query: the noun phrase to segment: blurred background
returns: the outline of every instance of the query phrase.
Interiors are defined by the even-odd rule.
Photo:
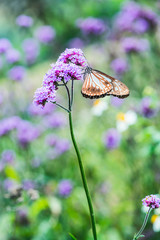
[[[0,207],[0,240],[70,240],[69,232],[73,234],[78,240],[92,240],[92,236],[87,204],[79,172],[76,156],[70,139],[67,114],[48,102],[43,110],[32,103],[35,90],[41,86],[43,78],[52,63],[56,62],[58,56],[67,48],[81,48],[91,66],[107,73],[123,81],[130,89],[130,96],[124,100],[109,96],[95,101],[83,98],[81,93],[82,82],[76,81],[73,113],[75,133],[82,156],[96,215],[98,239],[103,240],[109,239],[116,240],[132,239],[134,233],[138,231],[144,218],[146,209],[142,207],[141,199],[150,194],[160,194],[159,184],[160,180],[160,128],[159,117],[160,101],[159,97],[160,65],[160,21],[159,17],[160,1],[90,0],[85,1],[75,0],[33,0],[0,0],[0,7]],[[151,213],[145,233],[145,239],[159,240],[160,236],[160,211],[156,210]],[[67,106],[67,99],[64,91],[59,89],[57,99],[62,105]]]

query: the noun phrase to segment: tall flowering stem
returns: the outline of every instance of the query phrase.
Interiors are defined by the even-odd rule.
[[[71,137],[77,156],[79,167],[84,188],[89,208],[90,215],[94,240],[97,240],[97,236],[96,229],[95,218],[91,198],[88,187],[83,165],[78,147],[75,138],[73,128],[71,111],[72,111],[73,98],[74,88],[74,80],[82,80],[82,68],[87,66],[86,60],[83,53],[81,49],[66,49],[60,56],[55,64],[50,66],[52,68],[48,71],[44,77],[42,87],[37,89],[35,93],[34,99],[34,103],[43,107],[45,106],[46,102],[51,102],[55,104],[59,107],[66,111],[69,115],[69,122]],[[68,108],[61,105],[56,101],[56,92],[60,86],[64,86],[66,90],[68,98]],[[69,80],[71,83],[71,89],[69,89],[68,84]]]
[[[92,226],[92,230],[94,238],[94,240],[97,240],[97,236],[95,223],[95,219],[94,212],[91,199],[88,187],[86,178],[84,170],[83,165],[80,154],[75,138],[73,128],[72,119],[72,115],[70,111],[69,113],[69,123],[71,136],[74,147],[77,155],[78,161],[79,166],[81,174],[83,184],[87,199],[90,213],[91,220]]]

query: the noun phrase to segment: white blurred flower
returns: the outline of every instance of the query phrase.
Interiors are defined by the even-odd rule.
[[[53,197],[49,199],[49,204],[52,214],[56,215],[56,216],[60,215],[60,214],[62,210],[61,202],[57,199],[57,198]]]
[[[141,211],[145,213],[147,213],[149,208],[150,207],[147,207],[143,205],[142,206]]]
[[[153,228],[154,232],[159,232],[160,230],[160,216],[154,215],[153,215],[151,219],[151,221],[153,224]]]
[[[126,113],[118,113],[117,116],[117,127],[118,131],[122,132],[128,129],[129,126],[135,124],[137,120],[137,115],[134,111],[130,110]]]
[[[94,101],[93,105],[92,110],[91,110],[93,115],[100,116],[101,116],[104,111],[108,108],[108,102],[107,104],[106,100],[102,99],[98,99]]]

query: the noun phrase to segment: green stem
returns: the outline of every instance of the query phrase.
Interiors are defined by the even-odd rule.
[[[146,226],[149,216],[150,212],[151,212],[152,208],[149,208],[149,209],[145,217],[143,224],[141,228],[134,238],[133,239],[133,240],[137,240],[142,233]]]
[[[71,136],[74,147],[77,155],[78,161],[79,166],[81,174],[83,184],[87,199],[89,208],[91,221],[92,227],[92,229],[94,240],[97,240],[97,236],[95,222],[95,218],[92,204],[90,195],[89,190],[88,188],[85,174],[82,162],[79,150],[75,139],[73,130],[72,117],[71,112],[69,112],[69,123]]]

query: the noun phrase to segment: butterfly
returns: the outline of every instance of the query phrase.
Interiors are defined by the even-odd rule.
[[[124,98],[128,97],[130,92],[127,86],[123,83],[115,78],[112,77],[98,70],[92,69],[92,68],[88,66],[85,68],[84,77],[84,81],[81,92],[84,97],[93,99],[94,98],[101,98],[106,96],[107,95],[112,95],[119,98]]]

